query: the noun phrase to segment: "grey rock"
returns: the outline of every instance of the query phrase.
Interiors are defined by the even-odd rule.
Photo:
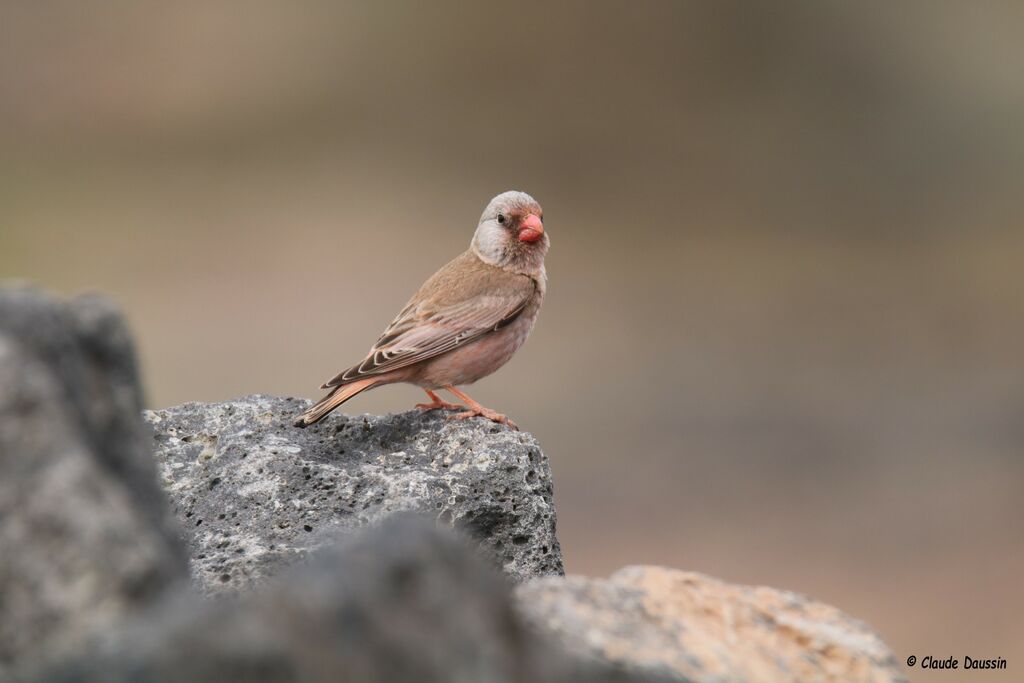
[[[32,288],[0,288],[0,615],[0,671],[80,646],[119,620],[138,611],[187,574],[187,555],[168,514],[149,451],[149,433],[140,416],[141,396],[129,334],[114,307],[99,297],[85,297],[66,304]]]
[[[290,426],[307,401],[257,396],[212,405],[192,404],[146,413],[151,433],[140,415],[142,401],[130,336],[115,308],[99,297],[61,303],[31,288],[0,289],[0,680],[76,682],[256,681],[591,683],[762,681],[901,681],[900,668],[884,643],[869,628],[833,608],[787,591],[727,584],[702,575],[653,567],[630,567],[605,580],[563,577],[548,463],[533,437],[485,421],[449,422],[442,413],[349,417],[339,414],[306,431]],[[197,591],[189,581],[187,550],[191,551]]]
[[[734,585],[697,573],[654,567],[634,566],[620,570],[607,579],[575,577],[533,580],[515,588],[521,611],[535,625],[570,652],[632,674],[659,674],[677,682],[718,683],[725,681],[757,681],[765,683],[893,683],[906,680],[892,652],[869,627],[832,607],[795,593],[770,588]]]
[[[155,433],[155,452],[164,485],[171,498],[174,512],[187,531],[196,581],[208,594],[252,586],[300,559],[338,533],[360,528],[396,512],[415,511],[468,531],[512,579],[564,573],[555,528],[552,481],[546,457],[533,437],[484,420],[449,421],[440,412],[353,417],[335,414],[313,427],[301,430],[291,425],[295,415],[309,405],[306,400],[252,396],[217,404],[191,403],[145,414]]]
[[[398,515],[378,527],[347,538],[343,544],[319,551],[306,566],[294,568],[255,590],[230,599],[224,597],[200,601],[194,596],[172,601],[152,617],[119,632],[98,652],[44,672],[35,678],[58,683],[144,683],[245,681],[259,683],[303,681],[309,683],[599,683],[655,681],[655,677],[633,676],[573,660],[539,637],[517,614],[507,581],[450,531],[431,522]]]

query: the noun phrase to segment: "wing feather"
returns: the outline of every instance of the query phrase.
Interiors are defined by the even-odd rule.
[[[443,354],[472,342],[509,324],[521,314],[536,294],[536,283],[529,277],[505,272],[474,259],[467,263],[465,255],[451,263],[432,277],[380,336],[363,361],[339,374],[324,384],[323,389],[345,384],[370,376],[384,374]]]

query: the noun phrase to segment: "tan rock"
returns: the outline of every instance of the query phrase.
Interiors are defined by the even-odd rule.
[[[517,588],[520,605],[529,619],[561,640],[569,649],[582,656],[608,661],[626,670],[668,674],[680,680],[702,682],[888,682],[905,680],[891,651],[869,627],[832,607],[798,594],[764,587],[734,585],[697,573],[654,567],[635,566],[622,569],[606,580],[578,577],[537,579]]]

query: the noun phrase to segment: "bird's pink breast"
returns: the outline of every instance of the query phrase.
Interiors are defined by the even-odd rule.
[[[424,363],[414,383],[427,388],[436,388],[448,385],[456,386],[470,384],[491,374],[507,363],[527,339],[536,319],[539,309],[539,301],[536,306],[532,306],[511,324],[476,341]]]

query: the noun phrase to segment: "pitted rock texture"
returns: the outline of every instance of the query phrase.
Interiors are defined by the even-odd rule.
[[[461,537],[433,522],[399,515],[316,553],[305,566],[291,568],[258,589],[229,600],[202,600],[187,594],[159,606],[147,619],[126,625],[99,648],[40,672],[30,680],[49,683],[138,683],[243,681],[252,683],[658,683],[662,679],[630,675],[599,663],[574,659],[530,629],[516,610],[508,582]]]
[[[194,577],[205,592],[241,589],[263,581],[339,534],[376,522],[398,511],[416,511],[469,532],[513,580],[564,573],[555,528],[552,482],[547,460],[533,437],[481,419],[451,422],[439,411],[356,417],[334,414],[316,426],[300,430],[291,425],[295,415],[309,405],[308,401],[264,396],[252,396],[217,404],[192,403],[144,414],[154,430],[155,452],[165,489],[189,538]]]
[[[149,451],[149,433],[140,416],[141,394],[130,337],[120,317],[106,299],[90,295],[66,303],[30,287],[0,288],[0,680],[6,680],[5,671],[85,646],[118,622],[139,612],[188,576],[186,551],[170,518]]]
[[[870,628],[832,607],[797,594],[770,588],[733,585],[697,573],[654,567],[633,566],[620,570],[604,581],[577,577],[535,580],[516,587],[521,610],[532,622],[577,655],[611,664],[626,672],[668,675],[672,680],[711,683],[727,681],[757,681],[761,683],[891,683],[905,680],[891,651]]]

